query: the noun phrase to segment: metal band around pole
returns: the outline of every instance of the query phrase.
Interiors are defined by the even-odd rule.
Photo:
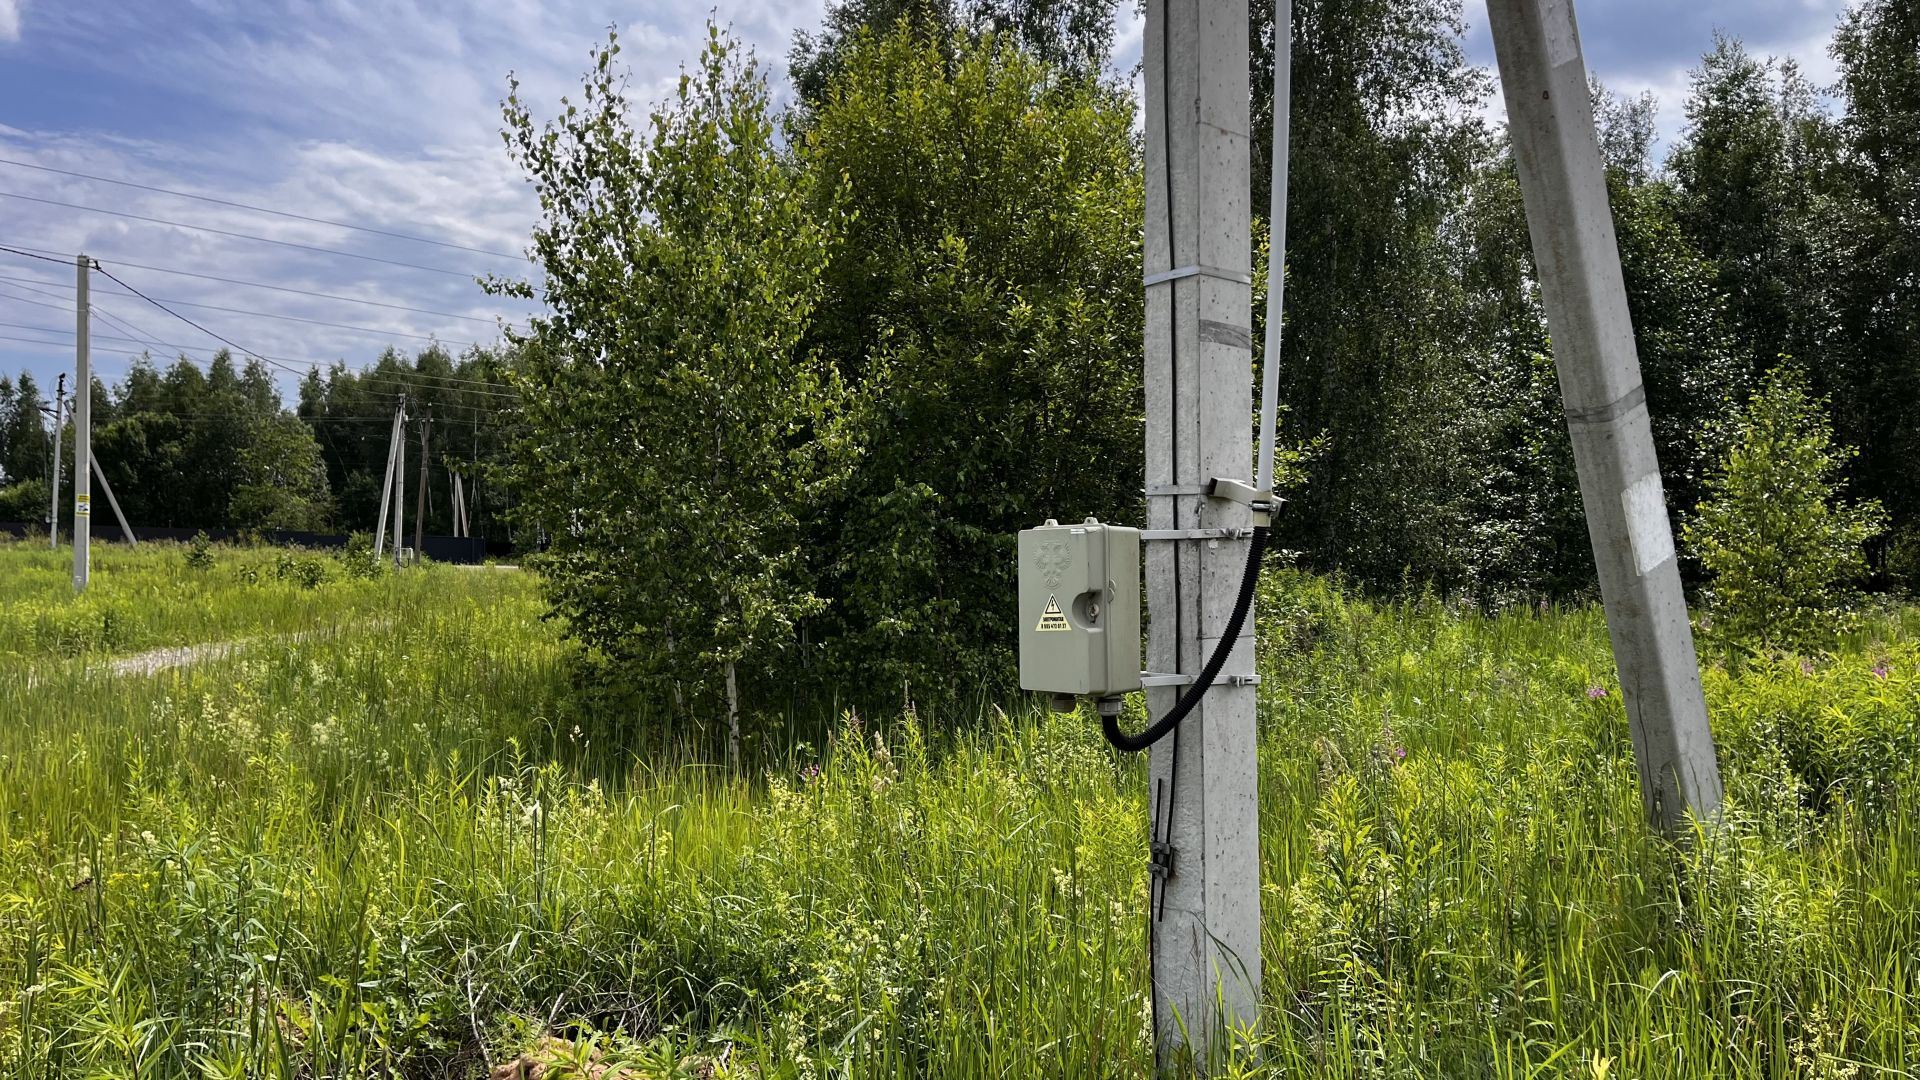
[[[1176,268],[1146,276],[1143,284],[1148,287],[1188,277],[1199,276],[1236,283],[1251,285],[1252,279],[1249,273],[1196,264]]]

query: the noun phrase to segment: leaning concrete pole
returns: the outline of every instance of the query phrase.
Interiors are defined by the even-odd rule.
[[[1249,199],[1250,115],[1247,0],[1149,0],[1144,48],[1146,91],[1146,486],[1149,530],[1249,529],[1249,505],[1208,496],[1212,478],[1251,478],[1251,265]],[[1176,732],[1152,746],[1149,799],[1154,857],[1150,916],[1156,1040],[1162,1068],[1191,1051],[1203,1062],[1222,1046],[1221,1033],[1256,1021],[1261,985],[1255,695],[1247,679],[1254,661],[1250,619],[1220,678]],[[1148,665],[1154,672],[1193,674],[1201,669],[1226,627],[1247,558],[1248,540],[1172,539],[1150,544],[1144,558],[1149,614]],[[1181,686],[1149,689],[1149,709],[1155,719],[1169,711]]]
[[[1631,729],[1646,813],[1669,836],[1682,833],[1688,812],[1708,819],[1718,814],[1722,790],[1651,432],[1572,0],[1488,0],[1489,15],[1536,263],[1615,658]]]

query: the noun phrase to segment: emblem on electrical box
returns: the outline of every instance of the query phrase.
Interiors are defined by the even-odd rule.
[[[1065,572],[1072,564],[1071,550],[1065,542],[1053,541],[1039,545],[1034,558],[1035,567],[1041,573],[1043,582],[1050,588],[1058,588]],[[1060,613],[1056,603],[1049,608],[1056,614]],[[1044,626],[1040,629],[1055,629]],[[1064,625],[1057,629],[1065,629]]]

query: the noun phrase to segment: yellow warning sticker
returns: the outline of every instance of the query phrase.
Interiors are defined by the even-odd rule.
[[[1036,632],[1068,631],[1072,628],[1057,601],[1057,597],[1050,594],[1048,602],[1036,628]]]
[[[75,497],[75,504],[74,511],[77,516],[86,517],[90,517],[90,495],[86,494],[77,494]]]

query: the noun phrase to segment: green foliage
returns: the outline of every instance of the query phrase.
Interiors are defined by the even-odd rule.
[[[1840,470],[1854,451],[1836,446],[1821,401],[1812,395],[1803,376],[1789,367],[1773,371],[1726,433],[1726,454],[1708,484],[1709,496],[1685,528],[1684,539],[1713,577],[1710,597],[1717,634],[1739,644],[1756,647],[1802,648],[1831,636],[1843,625],[1855,598],[1854,588],[1867,570],[1862,544],[1885,529],[1885,515],[1877,503],[1844,504],[1838,499]]]
[[[239,470],[227,513],[234,526],[245,529],[273,529],[317,531],[325,527],[331,516],[327,476],[312,429],[294,417],[282,416],[256,422],[240,455]]]
[[[377,577],[389,571],[391,564],[386,558],[375,558],[373,535],[366,532],[355,532],[349,535],[346,545],[336,556],[341,572],[350,578],[365,579]]]
[[[313,589],[326,582],[331,576],[329,566],[331,561],[317,556],[304,556],[282,550],[274,556],[270,564],[270,572],[273,580],[292,583],[304,589]]]
[[[1848,811],[1875,815],[1897,811],[1920,750],[1920,653],[1911,642],[1869,642],[1865,650],[1835,659],[1806,660],[1787,656],[1730,670],[1716,666],[1706,673],[1716,744],[1729,770],[1729,783],[1737,798],[1750,805],[1783,804],[1813,811]]]
[[[1910,526],[1894,533],[1887,545],[1882,570],[1892,585],[1909,597],[1920,596],[1920,526]]]
[[[1484,516],[1479,489],[1488,476],[1490,400],[1469,351],[1485,342],[1471,324],[1481,315],[1466,292],[1457,228],[1465,189],[1491,150],[1490,133],[1476,117],[1491,85],[1459,50],[1459,5],[1452,0],[1325,2],[1295,3],[1285,341],[1278,373],[1293,441],[1324,440],[1286,512],[1276,522],[1276,541],[1321,567],[1340,569],[1385,590],[1433,581],[1448,589],[1472,588],[1480,549],[1497,540],[1479,535]],[[1254,61],[1254,207],[1268,206],[1271,124],[1271,5],[1255,5],[1251,44]]]
[[[821,276],[831,247],[835,179],[800,169],[779,146],[763,75],[712,29],[696,69],[681,78],[675,96],[638,131],[628,117],[614,39],[596,51],[582,101],[541,126],[515,91],[506,104],[507,144],[540,193],[544,216],[532,239],[548,315],[535,318],[518,378],[528,429],[512,467],[526,517],[552,539],[540,562],[557,608],[574,634],[655,687],[690,686],[704,715],[739,661],[762,671],[794,644],[796,623],[822,608],[802,556],[802,522],[841,475],[850,453],[839,374],[800,341],[822,296]],[[499,286],[529,296],[530,285]]]
[[[0,376],[0,484],[11,486],[37,479],[45,483],[52,448],[46,419],[40,411],[47,404],[31,374],[22,371],[17,383]],[[36,520],[41,516],[37,514],[26,520]]]
[[[976,45],[983,36],[997,36],[1043,62],[1077,78],[1098,78],[1111,53],[1117,0],[833,0],[823,13],[824,24],[819,32],[797,31],[789,56],[791,81],[805,103],[816,107],[828,98],[830,85],[845,73],[847,57],[864,33],[886,36],[902,30],[921,43],[943,49],[963,41]]]
[[[737,778],[620,740],[611,719],[572,700],[568,652],[530,576],[439,567],[367,581],[237,586],[236,569],[270,565],[276,553],[219,548],[213,573],[183,576],[178,547],[103,550],[92,590],[74,598],[52,553],[23,544],[0,554],[0,1038],[0,1071],[12,1076],[474,1077],[526,1050],[538,1060],[720,1077],[1148,1075],[1145,763],[1110,753],[1089,716],[999,715],[977,730],[929,738],[920,717],[844,718],[820,746],[767,757]],[[1920,809],[1912,749],[1920,718],[1920,612],[1876,621],[1809,672],[1789,663],[1706,673],[1731,799],[1724,825],[1682,853],[1646,831],[1603,618],[1595,607],[1480,615],[1430,601],[1377,606],[1309,575],[1275,573],[1263,584],[1259,695],[1265,987],[1256,1053],[1215,1075],[1330,1079],[1366,1076],[1617,1078],[1677,1080],[1896,1072],[1915,1059],[1913,931],[1920,899],[1908,862]],[[53,619],[122,611],[121,641],[8,648],[17,610]],[[224,642],[236,647],[150,674],[115,672],[119,650]]]
[[[212,570],[215,561],[211,539],[203,530],[195,534],[189,542],[184,562],[188,568],[203,573]]]
[[[31,479],[0,488],[0,521],[13,521],[36,522],[44,524],[49,506],[49,493],[44,479]]]
[[[1142,328],[1139,161],[1129,136],[1134,110],[1125,94],[1059,73],[1000,39],[931,43],[904,30],[862,38],[848,50],[841,75],[813,111],[804,149],[823,220],[839,205],[841,240],[827,269],[825,298],[809,337],[855,388],[862,452],[842,494],[809,530],[828,607],[809,629],[826,653],[818,674],[839,687],[870,686],[894,702],[903,685],[920,701],[945,700],[984,681],[1003,686],[1011,668],[1014,534],[1047,518],[1139,521],[1143,440],[1139,368]]]

